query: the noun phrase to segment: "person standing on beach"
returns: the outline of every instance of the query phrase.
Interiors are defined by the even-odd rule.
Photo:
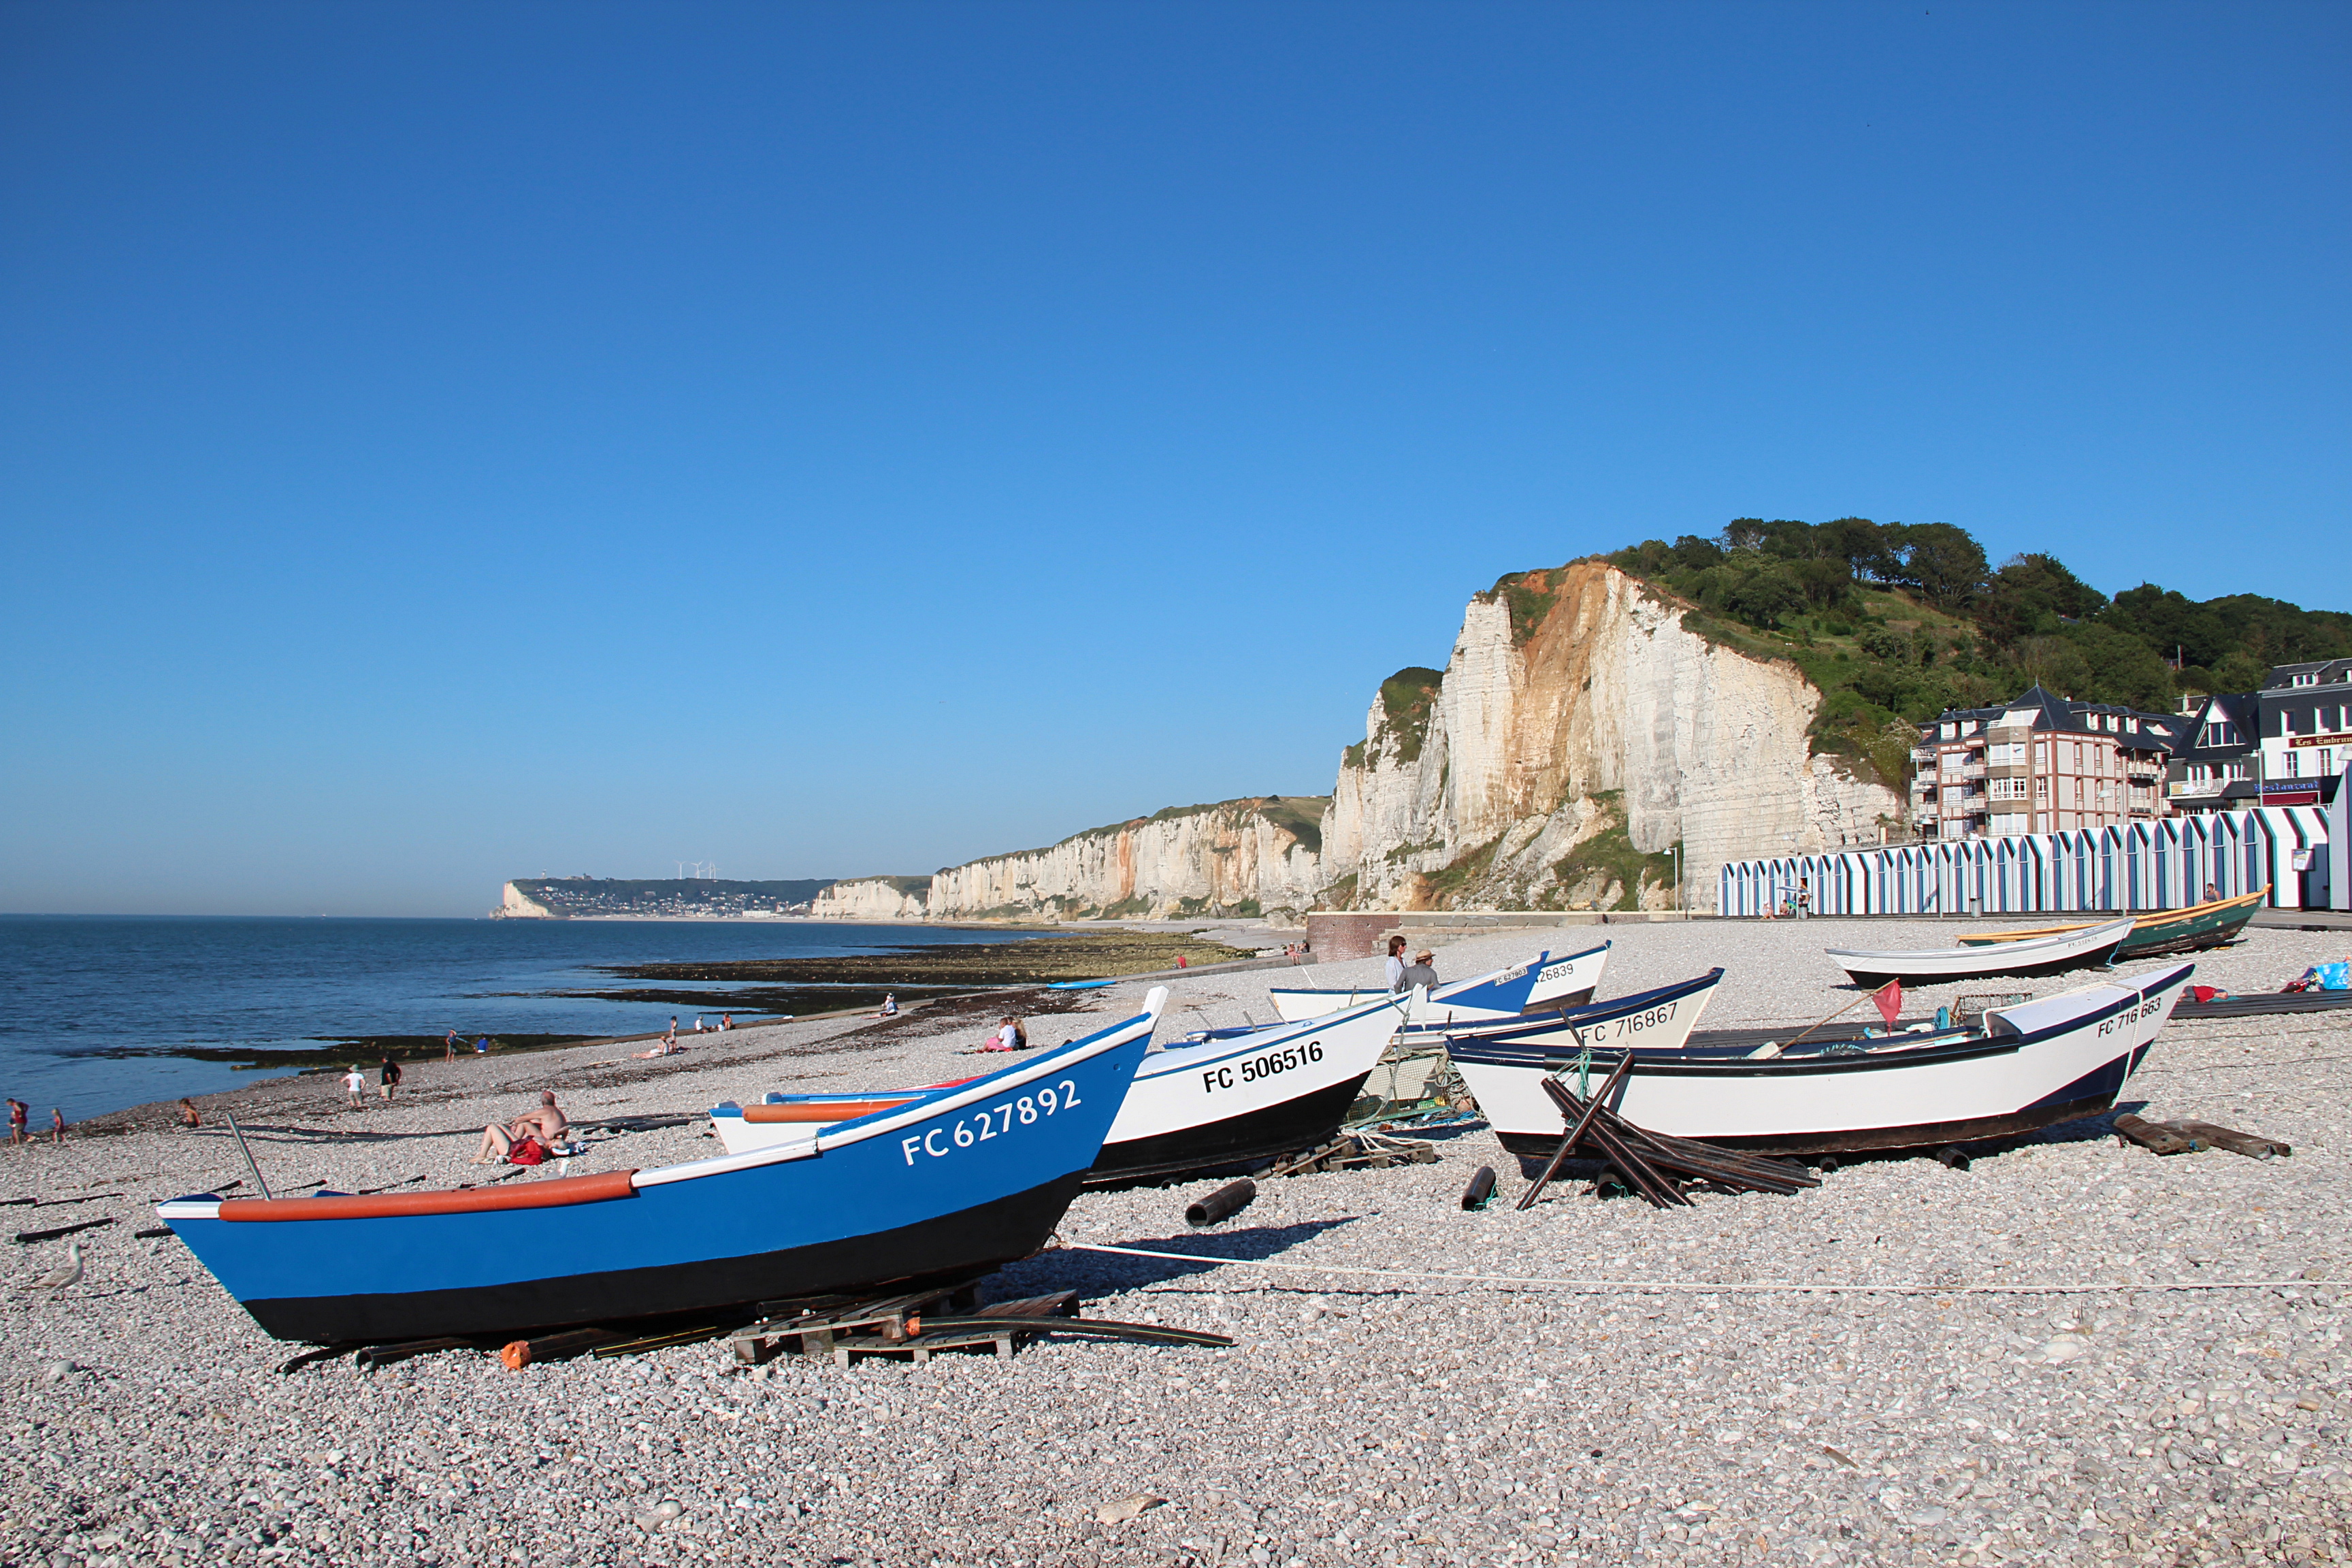
[[[1389,940],[1385,966],[1387,988],[1392,994],[1407,988],[1404,973],[1407,966],[1405,959],[1406,941],[1402,935],[1392,935]]]
[[[27,1104],[9,1096],[6,1101],[9,1110],[10,1141],[13,1145],[23,1145],[26,1141],[26,1130],[29,1110]]]
[[[60,1108],[52,1107],[52,1146],[60,1146],[67,1125]]]
[[[360,1109],[362,1105],[366,1084],[364,1073],[355,1062],[350,1068],[342,1081],[347,1096],[348,1104],[351,1109]]]
[[[382,1058],[380,1075],[382,1098],[388,1103],[393,1100],[394,1092],[402,1079],[402,1069],[393,1057],[388,1054]]]
[[[456,1050],[459,1043],[459,1037],[453,1026],[447,1032],[445,1041],[445,1064],[454,1063]]]

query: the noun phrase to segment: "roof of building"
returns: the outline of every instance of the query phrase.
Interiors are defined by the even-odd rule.
[[[2113,734],[2119,742],[2137,738],[2167,749],[2194,735],[2198,720],[2192,715],[2154,713],[2123,706],[2075,700],[2053,694],[2037,683],[2007,703],[1993,707],[1948,710],[1922,727],[1923,736],[1936,726],[1948,721],[1976,721],[1990,727],[2021,710],[2035,710],[2030,725],[2036,730]],[[2120,721],[2116,731],[2093,721],[2113,715]],[[2124,720],[2138,721],[2138,731],[2136,736],[2120,723]]]
[[[2326,660],[2284,664],[2273,667],[2263,682],[2262,691],[2266,695],[2277,689],[2294,687],[2297,675],[2315,675],[2318,679],[2305,685],[2333,685],[2352,681],[2352,658],[2336,658]]]

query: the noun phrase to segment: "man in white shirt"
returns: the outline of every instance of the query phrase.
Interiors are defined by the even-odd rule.
[[[1406,967],[1405,953],[1407,943],[1402,935],[1392,935],[1389,940],[1385,969],[1387,988],[1392,994],[1403,991],[1407,985],[1404,976]]]

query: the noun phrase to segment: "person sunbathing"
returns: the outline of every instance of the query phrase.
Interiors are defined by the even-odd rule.
[[[552,1148],[569,1125],[568,1119],[558,1105],[553,1091],[542,1091],[540,1108],[501,1126],[496,1123],[485,1127],[480,1150],[471,1163],[505,1163],[515,1147],[527,1137],[533,1138],[543,1147]]]

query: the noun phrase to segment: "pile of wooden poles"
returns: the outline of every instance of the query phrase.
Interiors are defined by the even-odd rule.
[[[1820,1184],[1820,1178],[1799,1165],[1649,1131],[1627,1121],[1608,1108],[1606,1102],[1629,1072],[1633,1058],[1629,1050],[1588,1101],[1554,1078],[1547,1077],[1542,1087],[1561,1111],[1566,1132],[1558,1152],[1517,1205],[1523,1210],[1532,1205],[1558,1172],[1582,1149],[1585,1158],[1604,1160],[1623,1184],[1658,1208],[1690,1205],[1683,1185],[1686,1182],[1722,1192],[1768,1192],[1785,1195]]]

